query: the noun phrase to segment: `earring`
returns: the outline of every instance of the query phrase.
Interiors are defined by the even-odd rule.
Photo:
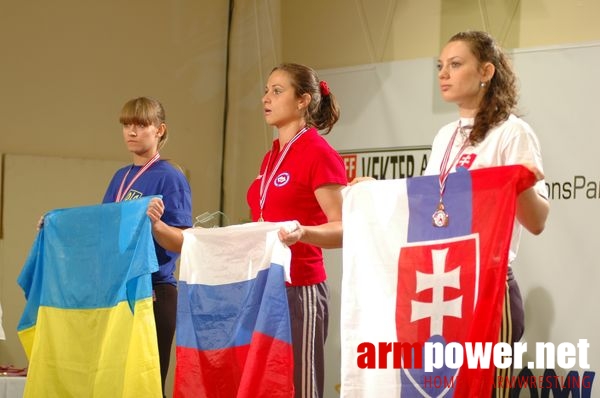
[[[485,82],[481,82],[480,85],[481,89],[482,88],[486,86],[486,83]]]

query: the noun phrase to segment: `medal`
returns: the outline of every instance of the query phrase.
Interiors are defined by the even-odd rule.
[[[443,203],[440,199],[440,201],[436,210],[433,214],[432,217],[432,222],[433,226],[440,228],[443,227],[447,227],[449,222],[449,217],[445,210],[445,208]]]
[[[270,173],[268,177],[269,178],[265,178],[268,171],[273,151],[272,149],[269,153],[269,157],[265,167],[265,170],[262,176],[260,184],[259,197],[260,215],[258,219],[259,223],[260,222],[264,221],[263,215],[263,211],[265,204],[269,187],[275,175],[291,147],[297,139],[298,140],[306,131],[308,131],[309,127],[305,127],[299,131],[284,147],[279,158]]]
[[[462,136],[465,137],[464,129],[461,125],[460,120],[458,125],[452,136],[440,165],[439,183],[440,191],[440,196],[438,205],[432,216],[432,225],[439,228],[447,227],[449,224],[449,216],[443,203],[443,196],[445,189],[446,180],[454,164],[469,144],[469,140],[467,137],[463,144],[451,163],[449,164],[450,155],[457,134],[460,130]]]

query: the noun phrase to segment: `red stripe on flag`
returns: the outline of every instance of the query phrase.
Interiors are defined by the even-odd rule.
[[[260,333],[255,332],[250,345],[209,351],[200,351],[178,346],[176,350],[177,359],[174,398],[200,397],[241,398],[270,397],[293,397],[293,357],[291,345],[285,342]]]

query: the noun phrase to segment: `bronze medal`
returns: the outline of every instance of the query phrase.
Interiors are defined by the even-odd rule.
[[[432,218],[432,222],[433,226],[440,228],[445,227],[447,227],[449,223],[449,217],[445,210],[445,207],[442,201],[440,201],[435,212],[433,213]]]

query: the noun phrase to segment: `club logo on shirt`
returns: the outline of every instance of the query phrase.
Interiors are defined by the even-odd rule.
[[[141,198],[144,195],[140,192],[132,189],[127,193],[123,199],[123,201],[125,201],[137,199]]]
[[[281,187],[285,185],[289,182],[290,178],[290,174],[287,172],[283,172],[276,177],[274,181],[274,185],[277,187]]]
[[[463,154],[458,161],[456,167],[465,167],[463,168],[469,169],[475,160],[477,156],[475,153],[471,153],[467,154]]]

